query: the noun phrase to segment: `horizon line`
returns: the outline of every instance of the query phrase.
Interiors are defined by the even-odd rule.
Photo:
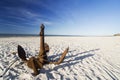
[[[114,33],[113,35],[70,35],[66,34],[68,35],[64,34],[45,34],[45,36],[78,36],[82,37],[83,36],[83,37],[92,36],[90,37],[95,36],[93,37],[97,36],[95,37],[99,36],[97,37],[104,36],[114,36]],[[0,33],[0,36],[39,36],[39,34],[16,34],[10,33],[12,34],[6,33]]]

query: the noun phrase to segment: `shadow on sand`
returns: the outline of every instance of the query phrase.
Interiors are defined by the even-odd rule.
[[[91,50],[78,53],[76,53],[76,54],[75,53],[73,52],[77,50],[70,51],[69,50],[69,54],[74,54],[74,55],[66,56],[65,59],[67,60],[68,59],[75,58],[73,59],[68,61],[63,61],[63,63],[54,67],[53,69],[46,70],[44,69],[40,70],[40,73],[45,73],[47,76],[47,78],[52,79],[54,79],[54,77],[52,73],[49,73],[54,70],[57,71],[58,71],[58,69],[62,68],[63,69],[65,67],[69,67],[69,68],[74,65],[78,63],[84,59],[90,57],[94,56],[95,55],[94,52],[99,50],[101,49],[93,49]],[[60,75],[61,79],[63,79],[63,75],[59,73],[58,74]],[[56,56],[50,56],[50,58],[55,58]],[[57,55],[58,56],[61,56],[59,55],[61,54]],[[81,55],[82,53],[82,57]],[[58,60],[57,58],[56,60]],[[83,54],[84,54],[84,55],[83,56]]]

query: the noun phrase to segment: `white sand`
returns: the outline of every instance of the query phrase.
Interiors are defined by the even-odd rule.
[[[48,54],[50,60],[58,60],[58,57],[59,59],[61,53],[63,52],[65,48],[69,46],[70,49],[68,54],[67,54],[63,63],[59,65],[45,65],[43,69],[40,70],[40,74],[36,76],[37,77],[32,76],[33,71],[26,66],[20,59],[13,64],[4,76],[0,78],[0,80],[25,80],[71,80],[115,80],[119,80],[120,78],[120,37],[46,37],[46,39],[45,41],[49,44],[50,48],[50,52]],[[28,57],[34,56],[38,54],[39,50],[39,37],[12,37],[10,38],[0,38],[0,75],[3,74],[3,73],[6,69],[18,56],[19,55],[14,55],[10,53],[15,52],[17,51],[17,46],[18,44],[24,47]]]

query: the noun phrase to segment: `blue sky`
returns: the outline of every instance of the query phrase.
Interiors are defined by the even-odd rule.
[[[41,23],[44,23],[45,27],[45,34],[64,35],[111,35],[116,33],[120,33],[120,0],[0,0],[0,33],[19,34],[38,34],[39,32],[39,27]]]

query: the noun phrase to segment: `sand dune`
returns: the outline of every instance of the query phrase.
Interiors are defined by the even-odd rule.
[[[20,80],[66,80],[112,80],[119,80],[120,78],[120,37],[46,37],[45,40],[49,45],[50,47],[50,51],[48,54],[50,60],[58,60],[61,54],[64,50],[65,48],[69,46],[70,49],[68,53],[65,58],[64,62],[62,64],[58,65],[45,65],[43,69],[40,70],[40,74],[35,77],[32,74],[32,70],[27,67],[25,63],[24,65],[23,62],[19,59],[17,54],[12,54],[12,53],[17,51],[17,46],[18,44],[23,46],[27,54],[27,57],[35,56],[38,54],[39,50],[39,37],[10,37],[8,38],[0,38],[0,74],[2,75],[5,70],[10,66],[10,67],[3,77],[0,77],[0,80],[9,80],[7,79],[15,80],[13,79]],[[12,66],[9,64],[12,64],[13,60],[15,62]]]

